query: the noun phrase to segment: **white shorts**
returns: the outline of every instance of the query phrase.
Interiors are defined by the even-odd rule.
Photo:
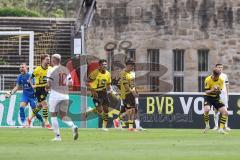
[[[224,104],[227,109],[228,107],[228,98],[227,94],[221,94],[220,97],[221,100]]]
[[[61,111],[62,112],[66,113],[68,112],[69,100],[69,99],[64,98],[66,99],[53,98],[49,97],[49,111],[52,113]]]

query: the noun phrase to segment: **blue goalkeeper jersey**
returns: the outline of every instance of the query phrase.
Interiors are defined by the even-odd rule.
[[[21,86],[23,90],[23,95],[27,96],[28,97],[35,97],[34,92],[34,90],[31,85],[29,81],[30,81],[31,74],[29,73],[25,73],[27,74],[22,75],[24,74],[20,74],[17,78],[17,85]]]

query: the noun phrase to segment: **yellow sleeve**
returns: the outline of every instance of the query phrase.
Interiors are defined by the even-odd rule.
[[[37,76],[39,71],[39,67],[35,68],[32,74],[32,77],[36,77]]]
[[[209,90],[210,88],[209,78],[206,78],[204,83],[205,85],[205,90]]]
[[[128,75],[126,72],[123,72],[121,77],[122,85],[126,88],[124,89],[129,90],[130,88],[129,84]]]
[[[128,83],[126,75],[126,73],[122,72],[121,75],[121,80],[123,84],[124,84]]]
[[[96,78],[98,74],[98,70],[93,70],[95,71],[92,71],[88,77],[90,80],[90,81],[94,81]]]
[[[111,84],[111,75],[108,71],[108,79],[107,83],[108,85]]]

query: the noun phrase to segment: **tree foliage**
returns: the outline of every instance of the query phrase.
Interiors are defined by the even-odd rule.
[[[37,12],[41,15],[45,17],[74,17],[78,5],[77,4],[82,0],[1,0],[0,3],[0,8],[16,8],[27,9],[32,11]]]
[[[31,11],[27,9],[15,8],[0,8],[0,17],[41,17],[41,15],[37,12]]]

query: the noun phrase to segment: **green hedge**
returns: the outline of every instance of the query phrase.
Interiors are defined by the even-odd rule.
[[[0,17],[42,17],[41,14],[37,13],[38,12],[28,10],[28,9],[12,8],[0,8]]]

